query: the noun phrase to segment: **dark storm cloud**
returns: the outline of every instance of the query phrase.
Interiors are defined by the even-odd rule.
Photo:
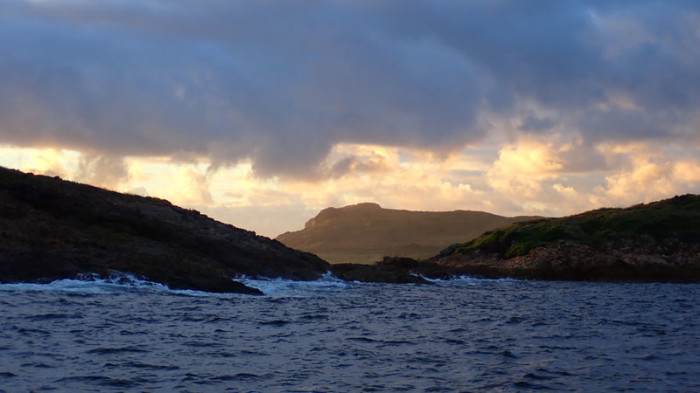
[[[700,105],[700,39],[696,24],[700,21],[697,2],[669,1],[298,1],[109,1],[105,2],[55,1],[30,2],[9,0],[0,5],[0,131],[2,142],[20,145],[56,145],[117,155],[209,155],[217,165],[249,157],[260,174],[309,175],[335,142],[370,143],[424,147],[444,151],[477,141],[489,130],[477,121],[482,113],[521,118],[531,132],[545,132],[556,127],[578,133],[590,143],[605,139],[676,138],[693,131],[688,125]],[[521,112],[519,104],[525,102],[557,113],[556,120]],[[609,103],[611,92],[633,100],[637,108],[621,108]]]

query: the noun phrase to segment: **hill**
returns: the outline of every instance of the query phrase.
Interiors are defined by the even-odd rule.
[[[434,259],[438,264],[468,267],[480,267],[497,272],[507,272],[511,275],[535,276],[550,275],[557,278],[607,280],[658,280],[681,281],[700,278],[700,195],[685,195],[647,204],[642,204],[623,209],[600,209],[564,218],[550,219],[515,224],[502,229],[486,233],[473,240],[453,247]]]
[[[506,277],[553,280],[700,282],[700,195],[684,195],[661,201],[621,209],[605,208],[563,218],[554,218],[515,223],[503,228],[487,232],[468,242],[453,245],[428,260],[387,259],[369,269],[356,265],[333,266],[335,273],[345,279],[399,281],[415,282],[417,274],[432,277],[443,277],[455,275],[468,275],[484,277]]]
[[[477,211],[425,212],[385,209],[374,203],[363,203],[339,208],[327,208],[306,223],[304,230],[285,233],[277,237],[279,241],[292,248],[311,252],[332,263],[371,263],[379,260],[385,256],[398,256],[416,258],[428,258],[451,244],[473,238],[486,231],[531,218],[523,217],[510,218]]]
[[[290,249],[278,242],[209,218],[196,211],[180,208],[164,200],[124,194],[44,176],[38,176],[0,167],[0,282],[48,282],[58,279],[91,276],[106,277],[129,274],[176,288],[221,292],[257,292],[231,279],[242,275],[264,277],[280,277],[303,280],[316,279],[329,269],[329,265],[314,255]]]

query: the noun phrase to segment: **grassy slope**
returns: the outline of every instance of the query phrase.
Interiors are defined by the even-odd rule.
[[[505,258],[526,255],[535,248],[558,242],[564,242],[599,247],[607,243],[622,241],[640,243],[650,240],[661,241],[668,239],[674,239],[680,242],[700,242],[700,195],[684,195],[661,201],[622,209],[605,208],[563,218],[543,219],[513,224],[505,228],[487,232],[468,242],[458,245],[454,250],[455,254],[464,253],[476,250],[495,253]]]
[[[468,211],[438,212],[420,212],[400,210],[384,209],[375,204],[366,203],[337,209],[333,208],[326,209],[308,222],[304,230],[280,235],[277,239],[290,247],[314,253],[333,263],[371,263],[385,256],[400,256],[416,258],[426,258],[434,255],[448,245],[476,236],[484,231],[509,224],[519,219],[498,216],[489,213]]]

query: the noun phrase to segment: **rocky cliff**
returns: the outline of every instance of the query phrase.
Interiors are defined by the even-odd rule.
[[[279,277],[302,280],[316,279],[329,269],[329,264],[314,255],[291,249],[278,242],[209,218],[196,211],[177,207],[164,200],[124,194],[44,176],[38,176],[0,167],[0,282],[44,282],[90,274],[105,276],[126,273],[176,288],[221,292],[257,292],[231,279],[242,275],[257,277]]]
[[[416,258],[427,258],[436,254],[448,245],[473,238],[486,231],[527,219],[529,217],[504,217],[484,212],[472,211],[430,212],[384,209],[373,203],[363,203],[339,208],[327,208],[308,221],[303,230],[280,235],[277,239],[289,247],[315,253],[331,263],[371,263],[381,259],[385,256],[398,256]]]

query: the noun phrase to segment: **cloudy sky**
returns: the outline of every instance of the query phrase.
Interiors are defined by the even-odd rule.
[[[162,197],[224,221],[270,236],[299,228],[322,208],[374,200],[385,207],[418,210],[484,210],[504,215],[535,214],[560,216],[602,206],[624,206],[685,193],[700,193],[700,1],[576,0],[355,0],[261,1],[215,0],[0,0],[0,165],[52,175],[132,193]]]

